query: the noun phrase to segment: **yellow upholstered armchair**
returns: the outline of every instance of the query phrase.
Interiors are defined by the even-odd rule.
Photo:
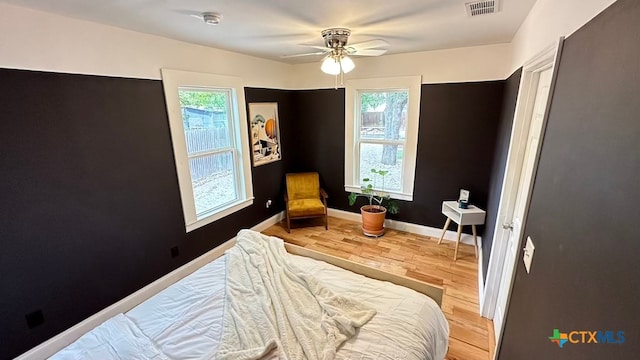
[[[290,220],[298,218],[324,217],[325,229],[328,229],[327,216],[327,193],[320,187],[319,176],[318,172],[310,172],[308,173],[296,173],[286,174],[286,187],[285,198],[287,221],[287,231],[290,232]]]

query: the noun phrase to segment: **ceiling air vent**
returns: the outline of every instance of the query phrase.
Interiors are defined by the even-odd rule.
[[[484,1],[478,1],[467,3],[465,4],[467,12],[469,16],[476,16],[494,13],[498,11],[499,1],[497,0],[486,0]]]

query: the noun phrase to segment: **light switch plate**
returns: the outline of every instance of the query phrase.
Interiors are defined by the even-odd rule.
[[[530,273],[530,270],[533,257],[534,253],[535,247],[532,240],[530,236],[528,236],[527,239],[526,245],[524,249],[523,262],[524,262],[527,273]]]

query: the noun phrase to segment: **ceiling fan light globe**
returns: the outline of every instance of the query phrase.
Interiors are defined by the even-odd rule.
[[[349,56],[344,56],[340,61],[340,65],[344,73],[347,73],[351,71],[355,68],[355,65],[351,58],[347,57]]]
[[[322,62],[321,69],[324,73],[331,75],[338,75],[340,72],[340,63],[338,63],[335,59],[331,57],[328,57]]]

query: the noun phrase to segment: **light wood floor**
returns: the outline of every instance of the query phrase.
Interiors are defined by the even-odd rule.
[[[329,230],[325,230],[320,222],[312,220],[298,220],[292,222],[293,229],[289,235],[286,230],[286,223],[282,222],[267,229],[262,233],[279,237],[290,243],[380,269],[390,273],[406,276],[443,287],[444,291],[442,307],[450,327],[449,349],[446,360],[487,360],[492,356],[494,344],[492,322],[479,316],[478,293],[478,269],[473,246],[461,244],[456,262],[452,261],[456,243],[444,240],[441,245],[436,244],[438,239],[405,232],[387,229],[386,234],[378,239],[368,238],[361,233],[360,223],[337,218],[329,217]]]

